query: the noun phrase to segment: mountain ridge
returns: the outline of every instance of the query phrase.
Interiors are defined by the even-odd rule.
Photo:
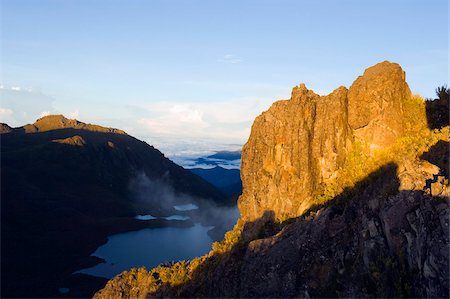
[[[73,296],[84,297],[92,295],[92,291],[100,287],[104,280],[97,280],[94,287],[94,280],[85,275],[70,276],[73,272],[96,264],[100,260],[90,257],[96,248],[107,240],[107,235],[150,227],[176,226],[183,227],[191,225],[190,221],[184,222],[161,220],[141,221],[133,218],[139,213],[151,211],[168,214],[173,212],[173,202],[165,202],[151,193],[142,196],[132,188],[132,182],[141,177],[147,179],[144,183],[167,186],[175,194],[185,194],[197,200],[199,205],[221,205],[225,199],[222,193],[209,183],[166,158],[163,154],[152,146],[129,135],[120,130],[86,124],[60,116],[47,116],[30,125],[12,129],[0,135],[2,172],[1,181],[1,205],[2,270],[9,275],[2,275],[2,296],[11,297],[59,297],[57,290],[60,285],[72,285],[72,291],[84,289],[84,293],[69,293]]]
[[[59,115],[50,115],[44,116],[38,119],[32,124],[28,124],[15,129],[18,130],[22,130],[26,133],[46,132],[47,131],[61,129],[79,129],[96,132],[102,132],[109,133],[122,134],[127,135],[123,130],[112,128],[105,127],[93,124],[81,122],[75,119],[70,119],[61,114]]]
[[[237,169],[227,169],[220,166],[214,166],[216,167],[206,169],[202,168],[194,168],[188,169],[192,172],[206,180],[221,190],[225,195],[230,196],[238,196],[242,191],[242,183],[240,177],[240,171]]]

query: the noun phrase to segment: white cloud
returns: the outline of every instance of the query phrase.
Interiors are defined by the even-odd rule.
[[[7,87],[1,85],[0,92],[1,106],[3,110],[1,118],[3,122],[5,122],[9,125],[15,127],[22,126],[28,123],[32,123],[37,119],[43,115],[43,113],[54,113],[53,103],[54,99],[38,91],[34,91],[30,88],[24,88],[19,86]]]
[[[147,131],[158,136],[168,135],[173,136],[181,134],[188,136],[194,136],[200,133],[200,131],[208,127],[208,123],[203,120],[203,112],[185,104],[163,102],[147,105],[146,108],[152,114],[156,116],[150,117],[140,119],[139,123],[145,126]]]
[[[22,91],[33,92],[33,89],[28,87],[14,86],[8,87],[2,84],[0,84],[0,89],[14,91]]]
[[[1,108],[0,106],[0,116],[11,116],[13,113],[14,112],[10,109],[6,108]]]
[[[263,99],[251,96],[236,99],[225,102],[194,103],[188,104],[168,102],[162,102],[149,104],[142,108],[149,114],[138,121],[141,127],[134,131],[140,136],[167,137],[185,139],[193,138],[202,139],[219,140],[233,142],[244,143],[247,139],[249,135],[251,125],[255,117],[268,108],[272,102],[272,99]]]
[[[44,117],[50,115],[51,114],[50,111],[43,111],[42,113],[41,111],[40,117]]]
[[[219,58],[219,62],[222,62],[230,64],[237,64],[243,61],[242,60],[242,59],[234,55],[230,54],[225,54],[220,60]]]
[[[77,109],[74,111],[69,113],[68,116],[69,118],[73,119],[77,119],[79,116],[79,110]]]
[[[14,114],[13,110],[12,110],[8,108],[4,108],[0,107],[0,122],[5,123],[10,123],[13,118],[13,114]]]

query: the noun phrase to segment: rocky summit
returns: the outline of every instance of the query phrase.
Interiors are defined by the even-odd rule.
[[[243,190],[238,202],[241,216],[233,230],[227,233],[222,241],[214,244],[210,254],[187,262],[183,261],[151,269],[132,269],[117,276],[96,294],[95,298],[128,297],[439,297],[447,297],[449,293],[449,212],[448,157],[449,126],[437,109],[448,106],[448,89],[444,90],[437,105],[412,94],[405,80],[405,73],[398,64],[385,61],[367,69],[349,88],[340,87],[327,96],[319,96],[303,84],[293,89],[291,99],[276,102],[255,120],[249,139],[243,149],[241,171]]]
[[[383,62],[366,70],[352,85],[348,90],[344,87],[340,87],[327,96],[320,96],[309,90],[303,84],[293,89],[291,99],[274,103],[270,109],[257,117],[253,125],[250,137],[243,150],[242,173],[244,192],[238,203],[244,220],[253,220],[263,215],[266,210],[273,210],[277,216],[297,216],[310,207],[318,196],[328,195],[326,188],[333,184],[342,184],[340,177],[346,165],[346,157],[357,145],[364,144],[372,150],[381,149],[393,143],[397,137],[402,135],[404,126],[403,107],[411,95],[409,88],[405,81],[405,73],[398,64]],[[417,116],[425,118],[425,114]]]

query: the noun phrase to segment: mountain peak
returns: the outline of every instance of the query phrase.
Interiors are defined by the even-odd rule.
[[[295,101],[299,101],[303,99],[310,99],[314,98],[318,96],[314,91],[308,89],[304,83],[300,83],[300,85],[299,86],[295,86],[292,90],[291,97],[291,99]]]
[[[411,92],[405,80],[406,76],[405,73],[399,64],[387,61],[383,61],[365,70],[363,75],[358,77],[353,83],[348,92],[348,122],[350,126],[355,132],[355,136],[371,142],[376,147],[382,147],[393,142],[397,137],[401,135],[403,128],[402,118],[404,101],[411,97]]]
[[[99,132],[107,133],[126,134],[123,130],[113,128],[103,127],[98,125],[88,124],[81,122],[75,119],[71,119],[67,118],[63,115],[49,115],[40,118],[36,120],[35,124],[29,124],[22,127],[26,133],[31,133],[42,132],[61,129],[78,129]]]
[[[70,119],[61,114],[57,115],[48,115],[40,118],[36,120],[37,121],[33,124],[37,127],[45,127],[49,126],[50,127],[59,128],[76,127],[76,126],[81,123],[77,120],[75,119]]]
[[[383,149],[393,144],[404,132],[405,104],[411,97],[411,92],[405,80],[405,74],[399,64],[384,61],[366,69],[353,83],[350,88],[340,87],[328,95],[321,96],[306,88],[304,84],[294,87],[290,101],[278,101],[267,111],[257,117],[253,125],[249,139],[243,150],[241,172],[244,189],[243,195],[239,198],[239,207],[244,220],[253,220],[259,218],[268,210],[274,211],[276,216],[284,215],[297,216],[309,208],[316,198],[338,192],[325,186],[340,186],[334,189],[339,190],[350,176],[344,177],[343,173],[349,169],[348,162],[356,152],[362,155],[357,149],[359,145],[368,151],[367,156],[377,149]],[[426,124],[425,115],[416,115],[416,121]]]
[[[385,60],[385,61],[376,64],[366,69],[363,76],[371,76],[381,74],[392,74],[392,73],[401,75],[401,80],[405,80],[405,73],[399,64]],[[395,78],[399,76],[397,76],[392,77]]]

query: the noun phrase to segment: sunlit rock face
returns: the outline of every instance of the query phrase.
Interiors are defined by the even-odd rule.
[[[401,120],[403,112],[403,101],[411,96],[411,92],[405,80],[405,73],[398,64],[392,63],[385,61],[367,69],[362,76],[358,77],[353,83],[348,92],[348,122],[355,136],[372,144],[372,147],[382,147],[388,145],[401,135],[403,128]]]
[[[385,61],[369,68],[352,85],[348,91],[345,87],[340,87],[327,96],[320,96],[309,90],[303,84],[293,89],[291,99],[275,102],[268,110],[257,117],[253,125],[250,137],[243,150],[241,172],[244,189],[243,195],[239,198],[239,206],[243,219],[250,220],[258,218],[266,211],[271,210],[278,216],[297,216],[310,207],[313,198],[321,194],[326,186],[336,179],[337,171],[345,166],[346,157],[355,142],[363,142],[373,149],[380,149],[393,143],[402,132],[403,101],[412,95],[405,80],[405,73],[398,64]]]

